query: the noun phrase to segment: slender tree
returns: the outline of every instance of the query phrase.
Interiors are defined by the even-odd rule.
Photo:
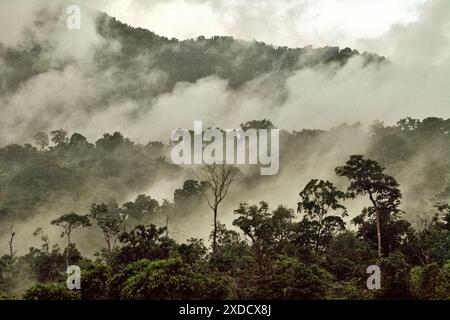
[[[15,254],[15,252],[13,248],[13,244],[14,238],[16,234],[16,232],[14,230],[14,225],[11,225],[10,228],[10,238],[8,243],[9,245],[10,255],[12,258]]]
[[[163,202],[159,209],[160,213],[162,214],[165,221],[165,226],[166,236],[169,237],[169,227],[170,219],[174,211],[173,204],[168,201],[167,199],[163,199]]]
[[[231,184],[233,183],[234,171],[232,166],[228,166],[224,164],[213,164],[203,166],[198,173],[198,178],[205,183],[207,187],[204,192],[207,202],[213,213],[214,226],[213,233],[213,252],[215,255],[217,244],[218,210],[219,205],[227,195]]]
[[[59,226],[63,228],[63,233],[62,231],[61,237],[67,237],[68,244],[66,252],[66,265],[69,266],[69,253],[71,245],[71,235],[73,230],[83,228],[91,225],[89,219],[86,215],[79,215],[73,212],[71,213],[62,215],[62,216],[50,222],[52,223],[50,224]]]

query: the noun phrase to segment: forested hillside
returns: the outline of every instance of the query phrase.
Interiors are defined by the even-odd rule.
[[[255,41],[251,42],[239,40],[232,37],[217,36],[212,38],[199,37],[195,39],[180,41],[174,38],[168,39],[157,35],[144,29],[130,27],[104,14],[99,16],[97,24],[99,34],[106,39],[119,42],[121,50],[114,55],[108,56],[101,60],[100,64],[105,63],[107,68],[112,64],[116,65],[121,69],[129,73],[134,59],[146,54],[146,63],[149,70],[155,67],[166,73],[168,77],[166,89],[171,89],[175,83],[182,81],[194,82],[198,79],[213,75],[228,80],[231,87],[236,88],[263,74],[276,72],[289,74],[305,67],[313,67],[320,64],[333,64],[343,65],[353,56],[361,54],[357,51],[349,48],[329,47],[314,49],[310,46],[302,48],[275,47],[269,44]],[[367,63],[381,63],[385,61],[382,57],[365,52],[361,55]]]
[[[421,86],[440,70],[435,66],[418,69],[420,89],[412,93],[409,81],[414,72],[379,55],[348,48],[279,47],[257,41],[245,41],[226,36],[182,40],[165,38],[145,29],[131,27],[106,14],[86,11],[82,31],[68,32],[60,17],[61,10],[45,6],[36,12],[15,45],[0,42],[0,262],[0,299],[446,299],[450,299],[450,162],[450,121],[442,112],[447,101],[433,81]],[[211,166],[175,165],[171,160],[170,132],[200,119],[209,128],[280,129],[280,161],[278,175],[262,176],[257,165]],[[73,264],[82,268],[81,290],[66,289],[66,267]],[[381,290],[367,290],[367,266],[379,265],[383,273]]]
[[[391,127],[375,124],[368,133],[357,125],[344,125],[329,131],[305,130],[298,132],[283,131],[282,138],[281,174],[285,171],[292,176],[292,170],[307,170],[310,150],[320,148],[317,153],[325,156],[333,142],[329,137],[368,135],[367,149],[363,156],[347,155],[336,163],[335,175],[344,177],[335,185],[320,175],[309,181],[298,181],[299,189],[284,191],[297,195],[298,207],[290,207],[283,203],[269,203],[262,197],[259,204],[247,202],[246,197],[252,197],[252,185],[270,183],[255,172],[238,172],[231,188],[239,190],[239,196],[231,194],[234,203],[240,203],[230,212],[221,209],[216,232],[211,228],[212,217],[205,205],[203,194],[209,187],[205,180],[188,179],[174,191],[173,201],[160,201],[139,192],[153,182],[171,179],[191,169],[174,166],[165,158],[168,147],[160,142],[151,142],[146,145],[136,144],[118,133],[106,134],[92,144],[77,132],[69,136],[63,129],[37,135],[34,145],[9,145],[0,150],[2,181],[1,214],[3,241],[9,240],[10,252],[1,258],[0,289],[5,297],[23,297],[33,299],[103,299],[254,298],[294,299],[351,298],[449,298],[449,231],[448,182],[449,120],[430,118],[421,121],[408,118]],[[392,207],[381,223],[383,239],[378,249],[372,205],[360,207],[358,211],[346,207],[346,200],[365,198],[365,193],[351,189],[352,173],[359,169],[368,177],[374,164],[380,171],[373,175],[387,191],[380,191],[380,201]],[[85,270],[81,294],[68,291],[64,286],[66,264],[78,264]],[[383,290],[372,292],[365,289],[365,267],[377,263],[383,267]],[[210,246],[208,239],[199,239],[195,233],[179,235],[178,231],[197,219],[202,218],[203,227],[216,234],[216,246]],[[394,178],[405,170],[418,177],[409,179],[407,189]],[[95,242],[97,255],[87,257],[82,253],[87,238],[90,248]],[[15,244],[20,238],[30,245],[29,253],[16,251]],[[406,206],[401,202],[404,189],[413,192],[415,199]],[[242,124],[244,128],[274,125],[266,120]],[[419,166],[424,172],[409,171],[424,152],[427,156]],[[221,219],[233,213],[231,226],[220,223]],[[20,228],[20,223],[32,221],[34,230]],[[68,243],[57,244],[57,231]],[[135,194],[132,201],[125,201],[124,195]],[[178,276],[167,282],[173,271]],[[47,209],[61,214],[50,216]],[[37,215],[39,223],[29,219]],[[146,287],[150,278],[153,287]],[[44,230],[48,230],[55,236],[49,236]],[[383,199],[385,192],[392,195]],[[275,185],[283,182],[279,177]],[[388,174],[381,166],[388,167]]]
[[[82,77],[83,81],[96,89],[90,100],[85,99],[77,100],[74,105],[90,114],[106,109],[108,105],[131,99],[142,103],[141,109],[149,108],[153,99],[163,93],[170,92],[177,83],[184,82],[192,83],[207,76],[215,76],[225,80],[231,89],[238,89],[248,82],[261,77],[272,86],[279,86],[289,76],[300,69],[324,66],[344,66],[351,57],[360,56],[364,61],[363,65],[385,63],[385,58],[369,53],[360,53],[355,49],[334,47],[313,48],[309,46],[298,48],[277,47],[257,41],[244,41],[228,37],[218,36],[211,38],[200,37],[183,41],[161,37],[148,30],[131,27],[105,14],[96,15],[95,23],[96,42],[88,47],[86,54],[80,57],[74,52],[62,54],[58,52],[62,30],[58,18],[59,11],[43,9],[36,13],[33,22],[18,45],[13,48],[0,43],[0,60],[2,64],[0,71],[0,94],[6,98],[10,98],[28,88],[26,84],[36,78],[46,81],[51,81],[53,77],[69,73],[72,77],[64,79],[68,86],[73,85],[77,87],[82,85],[71,78]],[[57,117],[67,107],[58,105],[60,97],[42,107],[51,115]],[[38,131],[49,124],[36,118],[30,125]],[[83,87],[76,90],[84,89],[90,94],[89,88]],[[70,49],[77,52],[77,47]],[[31,134],[27,128],[22,129]],[[280,94],[274,91],[273,96]],[[74,39],[69,37],[66,42]]]

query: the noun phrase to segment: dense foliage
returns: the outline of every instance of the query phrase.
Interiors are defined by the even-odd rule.
[[[181,40],[162,37],[150,31],[128,26],[105,14],[96,15],[95,25],[97,41],[89,49],[89,57],[85,62],[70,55],[57,59],[58,38],[48,33],[59,33],[61,27],[60,10],[43,9],[37,11],[22,39],[15,47],[0,43],[0,99],[14,102],[4,115],[8,121],[0,141],[27,143],[0,146],[0,241],[7,246],[0,258],[0,299],[72,300],[76,299],[450,299],[450,182],[450,120],[432,117],[421,120],[406,118],[391,126],[377,122],[367,131],[359,123],[323,130],[280,131],[280,172],[274,177],[262,177],[257,167],[223,170],[227,175],[217,190],[211,190],[211,170],[201,177],[190,168],[175,165],[168,160],[171,144],[154,140],[145,144],[135,143],[119,132],[106,133],[94,142],[79,133],[52,128],[61,118],[77,115],[79,111],[89,117],[127,101],[137,105],[126,117],[137,119],[161,97],[180,86],[210,77],[220,78],[238,96],[250,82],[261,82],[260,90],[280,100],[286,99],[285,80],[303,68],[312,70],[324,68],[333,73],[357,56],[365,69],[369,65],[375,69],[389,63],[383,57],[346,48],[290,48],[220,36]],[[53,96],[32,114],[33,102],[25,92],[23,99],[11,99],[25,88],[36,92],[33,82],[52,87],[45,79],[55,73],[57,82],[63,82],[72,91],[71,83],[66,77],[75,75],[77,87],[91,88],[72,104]],[[82,271],[80,290],[67,290],[67,265],[78,265]],[[366,289],[367,268],[371,265],[381,266],[381,290]],[[296,196],[292,205],[269,203],[263,195],[279,192]],[[269,119],[241,123],[241,128],[276,128]],[[157,200],[155,193],[174,183],[173,200]],[[206,228],[211,232],[210,241],[194,232]],[[103,120],[112,129],[115,124],[106,116]],[[212,209],[214,217],[203,215]],[[233,219],[225,224],[225,214]]]
[[[312,179],[299,191],[297,211],[282,205],[272,209],[265,200],[257,204],[242,202],[235,208],[233,225],[216,224],[216,250],[200,239],[192,238],[182,243],[173,240],[168,230],[168,217],[174,222],[196,212],[206,186],[203,181],[186,180],[181,188],[174,191],[174,202],[160,202],[147,195],[138,195],[135,200],[118,204],[119,197],[86,205],[85,215],[69,211],[51,222],[68,242],[66,246],[50,245],[51,238],[38,228],[33,235],[43,242],[38,248],[32,247],[26,255],[18,256],[14,249],[0,258],[0,291],[3,298],[48,299],[362,299],[450,299],[450,205],[444,200],[448,195],[448,187],[436,190],[434,207],[415,223],[405,218],[408,212],[401,210],[402,186],[380,163],[367,156],[375,154],[386,163],[407,162],[416,147],[432,140],[433,145],[448,148],[449,120],[430,118],[423,121],[401,120],[394,128],[377,124],[372,129],[370,147],[366,155],[350,155],[335,168],[336,176],[342,176],[342,186],[326,180]],[[76,201],[82,201],[83,191],[90,179],[103,186],[113,182],[115,188],[132,190],[162,167],[176,172],[183,169],[171,166],[162,156],[166,147],[161,144],[137,145],[117,133],[108,135],[91,144],[79,134],[73,134],[69,139],[64,131],[51,132],[51,146],[43,133],[35,139],[38,147],[13,145],[1,149],[2,182],[1,219],[6,223],[41,214],[37,209],[59,197],[67,198],[68,189]],[[87,228],[99,236],[103,244],[94,257],[83,256],[70,236]],[[66,290],[66,268],[70,264],[77,264],[82,270],[81,291]],[[378,264],[382,270],[381,290],[366,289],[367,266]],[[285,133],[285,142],[295,147],[295,140],[305,142],[330,133],[304,131],[299,133]],[[383,148],[377,149],[383,138],[392,142],[392,136],[402,141],[397,147],[403,152],[390,153]],[[347,199],[369,200],[361,212],[352,212],[344,205]],[[445,163],[436,162],[429,172],[441,170]],[[448,167],[440,173],[448,182]],[[11,232],[11,246],[16,235]],[[247,184],[245,176],[239,183]]]

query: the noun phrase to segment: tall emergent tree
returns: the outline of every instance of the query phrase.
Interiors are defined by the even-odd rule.
[[[378,256],[382,257],[381,232],[381,225],[388,223],[392,215],[397,214],[402,211],[398,208],[400,204],[400,200],[402,196],[399,185],[395,179],[384,172],[385,168],[381,167],[376,161],[370,159],[366,159],[361,155],[352,155],[345,165],[335,169],[337,175],[347,177],[350,182],[348,189],[347,196],[354,198],[358,195],[367,195],[372,204],[367,210],[368,215],[375,215],[376,221]]]
[[[234,173],[233,167],[223,164],[204,165],[198,173],[198,178],[205,183],[207,187],[204,193],[209,206],[212,210],[214,219],[213,242],[213,253],[216,253],[217,239],[217,227],[218,223],[217,219],[219,206],[228,193],[229,188],[233,181]]]
[[[83,228],[91,225],[89,219],[86,215],[79,215],[73,212],[71,213],[62,215],[61,217],[50,222],[53,225],[61,226],[64,230],[61,235],[61,237],[67,237],[68,244],[66,252],[66,265],[69,266],[69,253],[71,245],[71,235],[73,230]]]

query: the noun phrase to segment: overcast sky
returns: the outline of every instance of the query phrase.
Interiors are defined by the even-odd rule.
[[[363,39],[380,37],[395,24],[405,24],[416,21],[425,0],[260,0],[256,1],[242,0],[118,0],[110,1],[100,0],[97,7],[131,25],[149,29],[161,35],[183,39],[200,36],[227,35],[250,40],[256,39],[277,45],[299,47],[311,44],[315,46],[334,45],[355,47]]]
[[[35,7],[58,3],[87,5],[97,10],[103,11],[132,26],[146,28],[160,35],[182,39],[193,38],[202,35],[209,37],[216,35],[227,35],[242,39],[263,41],[270,44],[293,47],[334,45],[355,48],[361,51],[370,51],[389,56],[390,43],[380,44],[393,28],[414,24],[432,3],[443,5],[441,0],[50,0],[0,0],[0,41],[6,44],[12,44],[21,37],[23,26],[28,23]]]
[[[22,139],[16,132],[52,128],[64,128],[71,132],[82,132],[90,137],[96,137],[114,127],[134,140],[166,139],[174,128],[190,126],[197,119],[211,120],[208,125],[230,128],[249,120],[266,117],[287,129],[316,128],[326,129],[344,122],[370,124],[377,119],[392,124],[407,116],[422,118],[430,116],[449,117],[450,103],[450,19],[449,0],[207,0],[0,0],[0,44],[23,49],[31,35],[34,41],[47,41],[52,44],[42,61],[74,61],[64,69],[52,68],[29,79],[12,96],[0,97],[0,109],[4,115],[0,120],[0,134],[8,142]],[[359,59],[353,60],[337,73],[327,70],[300,70],[290,75],[285,84],[288,98],[279,106],[277,99],[271,100],[260,90],[258,78],[239,93],[228,90],[226,80],[212,77],[189,84],[181,84],[170,93],[155,100],[150,107],[146,98],[140,100],[114,101],[93,117],[86,101],[96,101],[122,85],[123,77],[113,78],[114,65],[106,73],[94,74],[96,49],[117,50],[118,46],[104,47],[104,41],[96,32],[94,11],[82,9],[81,30],[74,33],[65,28],[65,9],[68,4],[88,5],[98,10],[102,10],[133,26],[139,26],[169,37],[186,38],[199,36],[226,35],[292,47],[337,45],[385,55],[391,63],[379,68],[364,68]],[[136,81],[150,88],[161,84],[160,71],[140,68],[139,63],[147,59],[145,55],[130,68],[129,73],[137,71],[128,81],[134,85]],[[36,10],[54,6],[56,22],[36,28]],[[0,60],[0,71],[13,74]],[[44,115],[46,123],[30,126]],[[136,110],[144,110],[136,124]],[[17,120],[22,118],[21,131],[17,129]],[[166,119],[182,119],[183,123],[175,123]],[[149,128],[149,122],[162,125]],[[228,112],[231,104],[236,112]],[[62,110],[52,107],[61,106]]]

